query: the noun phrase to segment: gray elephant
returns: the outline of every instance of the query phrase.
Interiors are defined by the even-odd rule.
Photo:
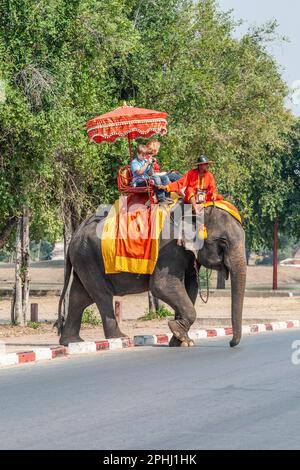
[[[196,311],[194,306],[198,292],[197,271],[194,266],[197,259],[197,265],[223,271],[226,277],[231,276],[231,310],[233,337],[230,343],[231,348],[238,345],[241,339],[243,302],[246,278],[245,237],[243,227],[233,216],[221,209],[213,206],[205,208],[205,223],[208,235],[201,249],[184,246],[173,236],[160,240],[159,256],[153,275],[140,275],[127,273],[105,274],[104,265],[99,237],[96,232],[97,224],[103,224],[104,220],[99,221],[95,215],[81,225],[71,240],[66,261],[65,282],[59,304],[59,316],[56,325],[61,335],[59,344],[66,345],[72,342],[82,341],[79,335],[83,310],[95,302],[101,314],[104,331],[106,338],[113,338],[125,336],[120,330],[115,317],[113,305],[113,296],[121,296],[151,291],[153,295],[168,304],[175,312],[175,318],[168,323],[173,336],[169,346],[192,346],[193,344],[188,335],[189,330],[196,318]],[[68,314],[65,320],[61,315],[62,303],[71,278],[71,273],[73,273],[70,289]],[[175,222],[170,218],[170,224],[174,226]],[[174,229],[169,232],[174,235]]]

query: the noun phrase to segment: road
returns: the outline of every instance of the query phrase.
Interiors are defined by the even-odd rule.
[[[193,348],[181,349],[171,349],[163,346],[119,351],[113,351],[69,359],[59,359],[48,363],[31,364],[0,370],[0,449],[7,449],[183,449],[300,449],[300,366],[293,365],[291,361],[293,340],[300,340],[300,329],[286,332],[270,333],[245,337],[238,348],[230,349],[226,338],[203,340]]]

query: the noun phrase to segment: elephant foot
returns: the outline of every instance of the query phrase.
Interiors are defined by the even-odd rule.
[[[73,336],[67,337],[61,336],[59,342],[59,344],[64,346],[68,346],[69,343],[81,342],[85,342],[84,341],[78,334],[77,336]]]
[[[194,341],[189,338],[188,337],[188,341],[183,341],[183,342],[178,339],[174,336],[173,336],[170,341],[169,343],[169,347],[193,347],[194,345]]]
[[[235,347],[236,346],[240,343],[240,339],[233,338],[230,342],[230,344],[229,342],[231,348]]]
[[[182,343],[186,343],[187,346],[191,346],[195,344],[194,343],[188,336],[188,334],[181,322],[177,320],[169,320],[168,325],[175,338],[181,342]]]
[[[182,342],[173,335],[170,341],[169,342],[169,347],[181,347],[182,343]]]

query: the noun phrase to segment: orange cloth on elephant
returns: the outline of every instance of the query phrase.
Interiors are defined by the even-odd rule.
[[[196,198],[197,188],[206,192],[206,197],[205,201],[220,200],[224,198],[216,192],[217,190],[215,180],[213,174],[208,171],[207,170],[201,178],[198,169],[193,169],[187,173],[180,179],[168,185],[168,191],[174,192],[178,192],[184,188],[186,188],[185,193],[185,201],[190,202],[191,197],[195,196]]]

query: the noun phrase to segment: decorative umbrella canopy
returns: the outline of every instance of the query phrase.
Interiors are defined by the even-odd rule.
[[[167,114],[162,112],[124,105],[124,106],[118,108],[113,111],[96,117],[87,122],[87,127],[88,137],[91,142],[99,143],[104,142],[113,142],[118,138],[123,137],[127,137],[129,142],[130,155],[132,159],[131,140],[138,138],[138,137],[147,138],[154,134],[164,135],[167,131]]]

